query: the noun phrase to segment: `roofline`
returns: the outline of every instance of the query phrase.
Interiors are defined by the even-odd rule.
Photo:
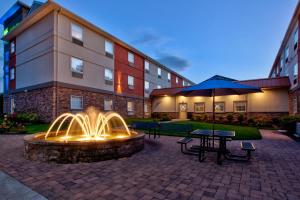
[[[282,77],[277,77],[263,78],[250,79],[244,80],[239,80],[233,82],[237,82],[252,81],[264,80],[273,79],[281,79],[288,78],[288,76],[280,76]]]
[[[23,30],[25,30],[35,23],[40,19],[44,17],[50,13],[54,11],[58,11],[68,17],[72,19],[80,24],[82,24],[93,31],[98,33],[98,34],[102,35],[116,43],[124,47],[125,47],[131,51],[140,55],[145,58],[145,59],[174,74],[177,76],[190,82],[193,84],[195,84],[194,82],[179,74],[173,70],[167,67],[140,51],[128,44],[122,41],[116,37],[100,28],[65,8],[55,2],[51,1],[53,0],[49,0],[40,7],[31,15],[30,15],[23,20],[18,27],[17,27],[12,31],[2,38],[2,40],[6,40],[8,41],[14,37],[15,37],[20,34]],[[42,11],[46,11],[43,14]],[[29,22],[32,21],[34,22]]]
[[[290,34],[293,30],[294,26],[298,19],[298,17],[300,13],[300,2],[299,0],[295,9],[292,17],[289,23],[288,28],[285,34],[284,38],[281,43],[280,47],[278,51],[273,64],[271,69],[269,73],[269,77],[272,76],[272,72],[274,68],[275,67],[278,60],[281,56],[280,53],[281,53],[284,46],[289,38]]]

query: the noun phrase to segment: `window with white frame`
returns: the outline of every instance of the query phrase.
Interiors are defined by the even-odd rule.
[[[108,85],[112,85],[113,83],[113,73],[112,69],[106,68],[104,70],[104,79],[106,84]]]
[[[234,112],[246,112],[247,110],[247,102],[245,101],[235,101],[233,104],[234,108]]]
[[[294,50],[296,50],[298,46],[298,27],[297,27],[295,32],[294,35]]]
[[[71,57],[71,71],[75,73],[82,74],[83,74],[83,61],[80,59],[73,57]]]
[[[15,43],[13,40],[10,44],[10,52],[11,54],[15,53]]]
[[[292,101],[293,105],[293,114],[297,114],[298,112],[298,99],[296,95],[293,99],[293,103]]]
[[[293,81],[295,85],[297,83],[298,77],[298,65],[297,62],[294,66],[294,81]]]
[[[195,103],[194,106],[194,112],[199,113],[204,113],[205,111],[205,102],[197,102],[199,103]]]
[[[114,50],[113,43],[107,40],[105,40],[105,51],[107,56],[113,56],[114,54]]]
[[[167,74],[168,78],[168,82],[172,81],[171,80],[171,75],[168,71],[168,76]]]
[[[178,81],[178,77],[176,77],[176,84],[178,84],[179,80]]]
[[[215,107],[214,105],[215,109],[215,112],[225,112],[225,102],[215,102]]]
[[[144,85],[145,83],[144,88],[147,93],[148,91],[149,93],[150,87],[150,83],[147,81],[145,81]]]
[[[284,60],[285,59],[281,58],[280,63],[280,68],[279,73],[280,75],[284,67]]]
[[[161,72],[162,74],[161,69],[162,68],[157,68],[158,79],[159,78],[161,78]]]
[[[83,41],[83,28],[80,26],[76,24],[72,23],[71,26],[71,34],[72,38],[76,39],[80,41]]]
[[[10,71],[10,80],[14,80],[15,78],[15,68],[11,68]]]
[[[111,100],[106,100],[108,99],[104,100],[104,110],[107,111],[111,111],[113,106],[113,101]]]
[[[286,47],[285,52],[285,61],[288,62],[289,54],[289,47]]]
[[[185,80],[183,80],[182,83],[183,86],[187,85],[186,84]]]
[[[144,104],[144,113],[148,114],[149,112],[148,104]]]
[[[129,75],[128,76],[128,87],[131,89],[135,88],[134,87],[134,77]]]
[[[127,107],[128,115],[133,115],[134,113],[134,102],[130,101],[127,102]]]
[[[150,69],[150,63],[149,62],[145,60],[144,62],[145,68],[145,72],[148,73],[149,73]]]
[[[191,86],[191,84],[189,83],[186,85]]]
[[[134,54],[130,52],[128,52],[128,62],[133,64],[134,62]]]
[[[70,102],[71,106],[71,110],[82,110],[83,108],[83,97],[81,96],[73,96],[72,94]]]
[[[157,89],[161,89],[162,88],[161,85],[157,85]]]

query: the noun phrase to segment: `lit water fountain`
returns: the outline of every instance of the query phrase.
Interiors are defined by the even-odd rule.
[[[112,112],[102,113],[93,108],[89,108],[86,112],[77,114],[69,113],[65,113],[56,118],[50,126],[47,132],[33,135],[25,136],[24,140],[25,148],[25,157],[31,160],[35,160],[52,161],[60,163],[90,162],[110,159],[129,156],[138,151],[142,150],[144,146],[144,134],[130,130],[122,117],[117,112]]]

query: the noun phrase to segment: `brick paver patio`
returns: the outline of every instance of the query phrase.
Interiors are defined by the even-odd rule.
[[[258,149],[254,154],[254,159],[249,163],[241,163],[225,161],[221,167],[216,164],[216,155],[211,152],[205,162],[199,163],[196,157],[181,154],[180,149],[176,142],[178,138],[162,136],[158,142],[147,141],[143,151],[128,158],[95,163],[73,164],[61,165],[27,161],[22,157],[23,149],[22,136],[16,136],[0,135],[0,169],[47,198],[52,199],[125,199],[131,200],[138,199],[279,199],[300,199],[300,144],[283,135],[274,134],[270,131],[262,131],[263,140],[253,141]],[[239,141],[230,142],[229,148],[237,150],[239,146]]]

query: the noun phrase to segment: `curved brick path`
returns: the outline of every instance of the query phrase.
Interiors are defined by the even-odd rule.
[[[196,157],[184,155],[179,152],[179,147],[176,143],[177,137],[161,137],[158,142],[146,142],[145,150],[129,158],[95,163],[65,165],[51,164],[27,161],[22,156],[23,145],[22,136],[14,136],[0,135],[0,169],[47,198],[52,199],[125,199],[131,200],[138,199],[279,199],[300,199],[300,144],[282,135],[274,134],[270,131],[262,131],[264,140],[254,141],[257,147],[253,161],[249,163],[224,162],[222,166],[215,165],[215,154],[210,154],[204,163],[199,163]],[[239,146],[239,141],[230,142],[229,148],[237,150]]]

